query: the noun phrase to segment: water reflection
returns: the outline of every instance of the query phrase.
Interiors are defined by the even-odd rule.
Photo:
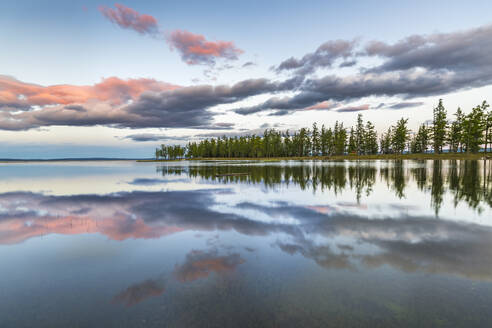
[[[215,272],[213,273],[223,274],[234,271],[238,265],[239,265],[245,262],[238,253],[234,253],[223,256],[219,256],[217,250],[209,251],[204,251],[194,250],[187,254],[187,255],[184,263],[176,266],[173,273],[179,282],[190,282],[202,278],[208,277],[210,273]]]
[[[0,254],[5,265],[0,267],[0,288],[7,297],[0,298],[0,326],[33,326],[25,315],[12,316],[16,308],[30,308],[38,315],[54,308],[63,313],[99,313],[86,326],[110,326],[109,322],[154,326],[194,326],[202,324],[252,326],[379,326],[422,326],[423,317],[431,326],[444,322],[478,327],[492,318],[487,310],[492,304],[492,239],[490,162],[464,161],[293,163],[171,163],[143,173],[124,176],[116,185],[123,191],[86,194],[56,194],[20,191],[0,193]],[[46,326],[62,326],[74,318],[68,314],[64,321],[52,313]]]
[[[295,184],[303,190],[310,189],[314,192],[328,190],[333,191],[336,196],[348,188],[356,192],[356,201],[360,202],[362,195],[369,196],[373,191],[377,175],[398,198],[407,198],[406,189],[409,184],[414,184],[423,192],[431,192],[431,205],[438,216],[443,200],[443,196],[447,189],[453,193],[455,207],[461,202],[465,202],[471,208],[481,211],[480,205],[492,206],[492,161],[459,161],[455,160],[447,161],[410,161],[396,160],[389,162],[380,162],[380,166],[375,166],[373,162],[342,162],[333,164],[327,163],[320,164],[316,162],[293,166],[285,165],[230,165],[204,165],[180,167],[164,166],[156,168],[163,176],[174,175],[186,175],[192,178],[200,178],[224,184],[239,183],[259,184],[273,188],[282,185]]]
[[[285,236],[274,244],[288,254],[299,254],[326,268],[344,268],[355,269],[361,265],[371,267],[386,265],[409,272],[445,273],[475,279],[492,280],[492,227],[454,220],[437,220],[431,215],[416,215],[406,206],[390,204],[392,214],[387,214],[387,209],[368,216],[368,206],[360,203],[334,202],[330,205],[321,203],[309,205],[293,201],[268,200],[262,203],[250,202],[231,187],[182,191],[137,191],[98,195],[79,195],[59,196],[22,192],[0,194],[0,205],[2,209],[0,227],[0,244],[14,244],[35,237],[53,233],[69,235],[88,233],[99,233],[113,240],[142,239],[154,239],[186,231],[232,231],[249,236],[267,236],[272,234]],[[481,177],[477,161],[452,165],[444,171],[441,163],[434,163],[430,169],[426,166],[406,167],[402,164],[381,167],[378,174],[399,197],[403,197],[405,188],[410,178],[409,169],[421,191],[430,190],[432,205],[437,211],[443,200],[445,180],[457,203],[462,200],[474,209],[489,198],[488,183]],[[249,182],[260,183],[262,178],[270,179],[268,184],[274,183],[271,176],[259,174],[274,171],[279,181],[294,181],[303,189],[309,185],[313,187],[334,188],[335,194],[347,188],[354,188],[358,199],[361,189],[370,194],[378,173],[375,167],[349,167],[338,165],[332,168],[306,166],[291,169],[285,167],[251,168],[251,176],[226,177],[225,180],[245,179]],[[175,268],[174,275],[179,281],[187,282],[207,276],[212,272],[227,272],[244,262],[237,252],[220,257],[216,251],[193,251],[186,256],[185,262]],[[149,281],[123,292],[119,299],[131,304],[140,297],[142,289],[153,290]],[[208,169],[204,169],[206,178],[223,180],[214,173],[236,170],[231,167]],[[201,170],[190,166],[188,175],[200,174]],[[344,247],[338,246],[343,239]],[[240,197],[234,201],[229,197]]]
[[[155,297],[159,296],[163,294],[165,290],[164,283],[162,279],[149,279],[142,282],[134,284],[118,294],[113,298],[113,302],[123,304],[127,306],[133,306],[141,302],[146,299],[151,297]]]

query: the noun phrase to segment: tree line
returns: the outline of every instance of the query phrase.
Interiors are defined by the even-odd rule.
[[[256,135],[212,138],[196,142],[189,142],[186,146],[174,145],[163,145],[155,151],[155,159],[204,158],[252,158],[325,156],[349,154],[365,155],[380,154],[425,153],[431,151],[435,153],[442,153],[443,151],[476,153],[482,150],[487,152],[492,141],[492,113],[486,101],[479,105],[474,107],[470,113],[466,114],[459,108],[452,116],[448,115],[441,98],[438,104],[434,109],[432,122],[422,123],[415,133],[408,128],[408,118],[402,118],[379,136],[373,123],[369,121],[364,122],[362,114],[358,115],[356,125],[347,129],[341,122],[336,121],[333,127],[326,128],[324,124],[319,128],[318,124],[314,123],[311,128],[302,128],[292,134],[274,129],[266,129],[262,136]]]

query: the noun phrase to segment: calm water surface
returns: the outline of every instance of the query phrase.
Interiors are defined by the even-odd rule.
[[[490,161],[275,162],[194,162],[138,163],[129,162],[93,162],[0,164],[0,327],[391,327],[492,327],[492,165]]]

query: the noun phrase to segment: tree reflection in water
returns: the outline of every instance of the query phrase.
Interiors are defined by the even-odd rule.
[[[161,166],[156,169],[164,176],[184,174],[191,178],[199,178],[214,182],[227,184],[234,183],[262,184],[267,187],[273,188],[282,185],[294,184],[304,190],[311,189],[314,193],[327,190],[332,191],[335,195],[340,194],[347,189],[354,190],[358,204],[363,195],[369,196],[372,192],[378,176],[398,198],[406,198],[406,190],[410,181],[415,184],[420,191],[431,193],[431,205],[437,216],[443,203],[443,197],[446,191],[452,193],[455,207],[462,202],[479,212],[483,211],[481,205],[492,206],[492,184],[491,161],[484,160],[480,161],[473,160],[459,161],[455,160],[447,161],[436,160],[432,161],[419,160],[413,161],[394,160],[396,161],[382,161],[376,165],[372,162],[304,162],[292,165],[258,165],[245,162],[240,165],[221,164],[217,165]]]

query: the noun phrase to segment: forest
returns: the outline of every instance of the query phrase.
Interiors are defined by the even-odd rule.
[[[421,124],[416,132],[408,129],[408,118],[402,118],[379,135],[371,121],[364,122],[362,114],[358,114],[356,125],[349,128],[337,121],[332,128],[314,123],[311,128],[302,128],[292,134],[287,130],[283,132],[275,129],[266,129],[262,136],[256,135],[214,138],[190,142],[186,146],[174,145],[163,145],[155,150],[155,158],[170,160],[185,158],[191,159],[208,158],[256,158],[328,156],[349,154],[362,155],[386,154],[421,153],[434,153],[438,154],[443,152],[468,153],[489,152],[492,141],[492,111],[486,101],[476,106],[466,115],[459,107],[454,114],[448,115],[441,98],[438,104],[433,110],[433,118],[431,122]]]

